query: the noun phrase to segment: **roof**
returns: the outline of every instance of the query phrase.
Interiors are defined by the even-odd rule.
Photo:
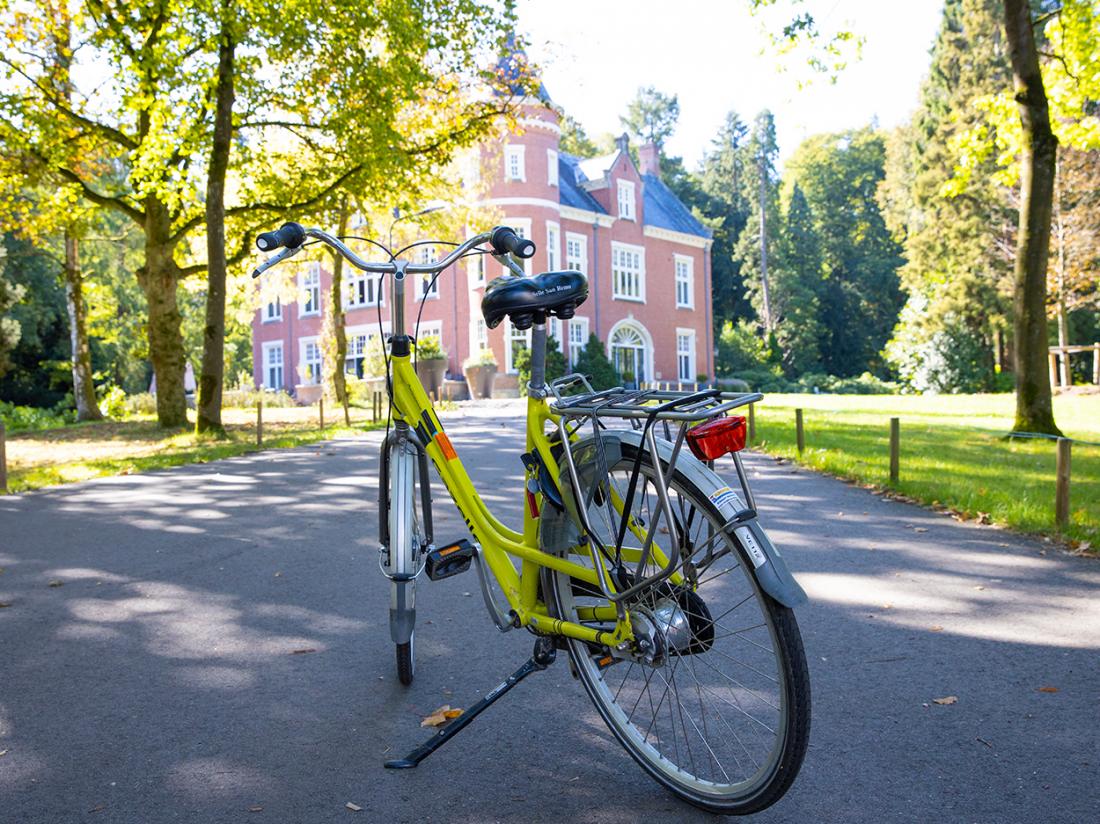
[[[513,95],[526,95],[529,91],[531,82],[534,78],[527,54],[523,49],[517,47],[514,35],[509,35],[506,45],[508,50],[500,57],[494,69],[498,80],[507,91]],[[540,81],[538,85],[537,98],[545,104],[554,105],[545,87]],[[498,89],[497,94],[503,93]]]
[[[643,214],[645,224],[665,229],[710,238],[713,233],[696,219],[679,198],[655,175],[642,175],[644,197]]]
[[[707,238],[712,237],[712,231],[701,224],[690,211],[659,177],[652,175],[642,175],[643,189],[643,218],[645,225]],[[605,177],[619,152],[615,153],[585,160],[566,153],[559,153],[559,197],[561,205],[607,215],[607,210],[580,184]]]

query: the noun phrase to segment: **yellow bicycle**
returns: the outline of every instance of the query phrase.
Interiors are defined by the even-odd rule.
[[[289,222],[256,240],[262,251],[280,250],[254,272],[254,277],[313,242],[327,243],[360,270],[392,278],[392,334],[388,342],[388,390],[393,421],[383,444],[379,490],[380,566],[391,582],[390,624],[401,682],[414,678],[415,583],[422,572],[435,581],[476,568],[488,612],[502,632],[525,627],[537,637],[532,658],[466,712],[405,758],[387,762],[387,768],[413,768],[531,673],[547,668],[560,648],[567,651],[572,669],[613,734],[649,775],[685,801],[712,812],[740,815],[764,809],[784,795],[796,776],[805,754],[810,726],[810,682],[802,641],[792,609],[806,597],[761,525],[739,452],[745,445],[745,419],[728,413],[762,396],[706,390],[691,392],[615,389],[596,392],[582,375],[545,382],[546,318],[569,318],[588,295],[586,278],[578,272],[550,272],[527,278],[514,259],[533,256],[535,245],[504,226],[470,238],[436,263],[408,263],[392,252],[387,262],[364,262],[339,237]],[[406,281],[411,274],[440,274],[463,256],[489,253],[513,273],[488,284],[481,308],[490,329],[507,317],[517,329],[532,329],[525,452],[524,517],[519,531],[494,516],[474,486],[413,368],[404,314]],[[439,548],[434,544],[428,474],[430,460],[465,521],[471,537]],[[714,472],[714,461],[732,455],[736,489]]]

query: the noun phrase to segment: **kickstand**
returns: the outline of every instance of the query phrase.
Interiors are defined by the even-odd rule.
[[[390,769],[404,769],[415,768],[422,761],[472,722],[476,717],[530,674],[546,669],[555,660],[556,652],[553,639],[546,637],[540,637],[536,640],[532,657],[505,680],[457,718],[404,758],[385,762],[384,767]]]

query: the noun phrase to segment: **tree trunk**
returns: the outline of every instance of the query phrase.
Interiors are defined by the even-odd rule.
[[[97,404],[92,374],[90,350],[86,329],[86,315],[84,302],[82,273],[80,268],[77,238],[67,229],[64,234],[65,261],[64,272],[66,304],[70,325],[71,359],[75,404],[79,421],[102,421],[103,416]]]
[[[350,417],[344,365],[347,349],[345,322],[345,313],[343,307],[343,279],[344,257],[336,252],[333,256],[333,268],[330,295],[330,308],[333,346],[332,347],[331,380],[336,401],[344,408],[345,425],[350,426]],[[341,200],[338,235],[346,235],[349,216],[349,205],[346,197]]]
[[[180,270],[174,259],[174,243],[170,242],[171,224],[167,207],[152,195],[146,198],[145,245],[145,260],[138,272],[138,279],[148,304],[148,322],[147,331],[150,355],[156,382],[157,414],[159,425],[168,429],[187,425],[186,398],[184,388],[185,358],[181,328],[181,315],[177,300],[177,288],[180,277]]]
[[[1005,0],[1005,27],[1014,78],[1015,96],[1021,119],[1024,149],[1021,161],[1021,199],[1015,267],[1014,311],[1015,315],[1016,414],[1014,430],[1061,435],[1053,417],[1051,384],[1047,370],[1048,336],[1046,308],[1047,275],[1057,146],[1057,140],[1051,129],[1048,106],[1035,43],[1029,3],[1025,0]]]
[[[772,331],[773,325],[769,293],[767,265],[767,228],[766,219],[767,197],[767,170],[762,156],[759,165],[760,184],[759,191],[760,229],[759,241],[760,245],[761,269],[761,280],[765,335],[765,341]]]
[[[224,371],[225,305],[226,300],[227,258],[225,247],[225,182],[231,148],[232,132],[232,113],[234,101],[234,61],[235,41],[228,29],[228,9],[222,9],[226,17],[219,39],[218,63],[213,135],[208,171],[205,209],[207,236],[207,269],[208,279],[202,360],[197,407],[196,431],[225,437],[221,418]]]

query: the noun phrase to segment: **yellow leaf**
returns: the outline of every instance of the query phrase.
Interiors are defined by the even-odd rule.
[[[1059,691],[1057,687],[1048,686],[1045,686],[1038,688],[1038,692],[1051,693],[1055,693]]]
[[[940,705],[951,705],[957,703],[958,699],[957,696],[950,695],[945,697],[933,699],[933,703]]]

